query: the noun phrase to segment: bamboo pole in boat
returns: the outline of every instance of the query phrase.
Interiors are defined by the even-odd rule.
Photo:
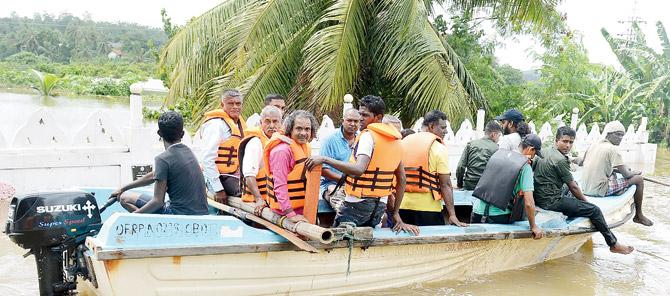
[[[669,186],[670,188],[670,184],[668,183],[663,182],[658,180],[646,177],[644,177],[644,180],[654,183],[666,186]]]
[[[264,208],[261,217],[283,228],[287,229],[304,236],[310,239],[318,241],[323,244],[330,244],[335,238],[333,231],[316,225],[304,222],[293,223],[287,219],[282,219],[283,216],[277,214],[268,208]],[[254,210],[254,205],[250,203],[245,203],[238,197],[228,197],[228,204],[233,207],[240,209],[249,213],[253,214]]]
[[[249,213],[237,208],[231,207],[227,205],[217,202],[212,199],[208,199],[208,204],[220,210],[224,211],[241,219],[247,219],[259,224],[280,235],[285,238],[296,246],[305,251],[314,253],[318,253],[318,250],[314,247],[301,239],[295,234],[272,223],[266,220]]]
[[[307,171],[306,182],[305,203],[303,209],[303,216],[312,224],[316,224],[317,213],[318,209],[319,195],[319,191],[321,171],[322,166],[320,165],[315,167],[311,171]]]

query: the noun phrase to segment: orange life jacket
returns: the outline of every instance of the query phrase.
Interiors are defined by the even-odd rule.
[[[309,144],[300,145],[291,139],[276,132],[267,144],[264,150],[264,163],[268,175],[267,188],[267,197],[271,209],[276,210],[281,210],[280,204],[276,198],[274,190],[274,181],[269,160],[271,151],[278,145],[282,143],[286,143],[290,146],[295,162],[294,166],[287,176],[288,194],[292,208],[295,209],[303,208],[305,203],[306,189],[306,171],[305,162],[311,154],[311,148]]]
[[[241,141],[239,147],[239,155],[238,160],[241,167],[243,167],[243,162],[246,146],[251,139],[255,138],[259,138],[263,148],[268,144],[269,140],[259,125],[258,126],[244,131],[245,137]],[[255,176],[258,190],[263,200],[267,202],[267,190],[266,186],[267,182],[267,172],[264,165]],[[245,202],[254,202],[255,198],[247,186],[246,187],[245,177],[241,175],[240,182],[240,187],[242,190],[242,200]]]
[[[379,123],[373,123],[360,133],[356,140],[354,150],[350,159],[350,163],[356,163],[358,144],[360,137],[366,133],[370,133],[374,141],[374,149],[368,166],[363,174],[358,177],[346,176],[346,183],[345,190],[348,195],[359,197],[369,197],[380,198],[390,195],[394,186],[394,173],[401,161],[403,156],[403,148],[400,140],[402,135],[391,125]]]
[[[226,112],[221,109],[215,109],[215,110],[205,113],[205,122],[215,119],[220,119],[224,121],[230,129],[231,133],[230,137],[219,144],[218,155],[215,162],[220,174],[233,174],[237,172],[239,168],[238,155],[238,148],[241,140],[244,136],[243,130],[247,128],[243,117],[240,117],[236,123]]]
[[[431,146],[437,141],[441,146],[442,141],[439,137],[429,132],[420,132],[408,136],[402,140],[403,147],[406,152],[403,158],[403,162],[406,175],[406,183],[405,192],[421,192],[419,193],[432,192],[433,199],[438,200],[442,198],[440,190],[440,183],[439,174],[435,171],[430,171],[429,166],[429,157]]]

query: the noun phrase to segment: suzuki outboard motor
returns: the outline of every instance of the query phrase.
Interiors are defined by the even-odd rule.
[[[40,295],[64,295],[76,289],[77,275],[89,279],[93,277],[83,255],[87,248],[83,245],[86,237],[96,235],[102,224],[99,210],[95,197],[91,194],[80,191],[65,191],[61,192],[35,193],[12,198],[10,205],[5,230],[10,239],[21,247],[30,250],[25,256],[32,254],[35,256],[39,279]]]

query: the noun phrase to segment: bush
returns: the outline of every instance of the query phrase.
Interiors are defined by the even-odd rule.
[[[17,53],[7,57],[3,60],[6,62],[23,65],[33,65],[46,64],[52,62],[48,58],[43,56],[39,56],[33,53],[29,52],[22,51],[22,52]]]
[[[60,92],[82,95],[125,96],[130,95],[129,87],[133,82],[141,81],[153,76],[156,67],[155,63],[133,63],[126,61],[111,61],[107,59],[100,59],[84,61],[76,61],[66,64],[51,62],[48,58],[27,52],[21,52],[8,57],[0,62],[0,87],[14,87],[29,88],[35,85],[35,80],[31,71],[35,69],[41,72],[52,73],[63,78],[59,83]]]
[[[130,94],[129,86],[133,83],[139,80],[136,79],[125,80],[109,78],[94,79],[91,88],[90,93],[95,95],[112,96],[129,96]]]

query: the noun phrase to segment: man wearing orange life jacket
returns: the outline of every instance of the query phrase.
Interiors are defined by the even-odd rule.
[[[362,131],[357,138],[354,147],[355,147],[349,162],[345,162],[322,156],[315,156],[309,159],[307,163],[308,169],[324,163],[333,167],[346,175],[345,182],[346,197],[340,211],[335,218],[335,227],[345,223],[357,226],[369,226],[374,227],[379,224],[386,209],[386,203],[395,186],[396,196],[393,218],[395,224],[393,229],[397,232],[402,231],[410,232],[415,235],[419,235],[419,228],[413,225],[404,224],[398,212],[405,190],[405,175],[402,160],[403,149],[400,141],[401,136],[397,129],[390,125],[381,123],[385,109],[385,104],[381,97],[369,95],[362,98],[359,104],[359,112],[361,116],[361,125]]]
[[[241,116],[243,97],[238,90],[225,90],[221,98],[221,108],[205,113],[205,120],[201,129],[201,136],[203,140],[203,147],[201,157],[201,161],[206,182],[210,190],[216,193],[216,201],[226,204],[228,196],[240,196],[238,149],[241,140],[244,136],[246,125],[244,120]]]
[[[268,173],[267,190],[267,199],[270,207],[274,212],[287,217],[290,222],[308,221],[302,214],[305,202],[306,186],[305,162],[311,154],[311,149],[309,142],[316,136],[317,122],[312,114],[303,110],[296,110],[285,118],[282,132],[274,133],[264,149],[263,161]]]
[[[427,113],[422,124],[422,131],[408,136],[401,141],[405,151],[403,160],[407,180],[404,198],[400,207],[399,213],[404,222],[420,226],[439,225],[445,224],[442,212],[442,200],[444,202],[450,224],[464,227],[468,225],[460,222],[456,216],[455,212],[448,160],[448,152],[446,146],[441,142],[447,128],[447,115],[439,110],[434,110]]]
[[[282,114],[280,110],[276,107],[268,105],[261,111],[260,126],[248,129],[244,131],[245,135],[244,139],[240,142],[239,151],[239,157],[242,179],[241,178],[242,200],[245,202],[255,203],[256,214],[260,215],[261,210],[266,206],[267,194],[267,173],[263,161],[263,156],[264,148],[267,144],[274,133],[280,130]]]

